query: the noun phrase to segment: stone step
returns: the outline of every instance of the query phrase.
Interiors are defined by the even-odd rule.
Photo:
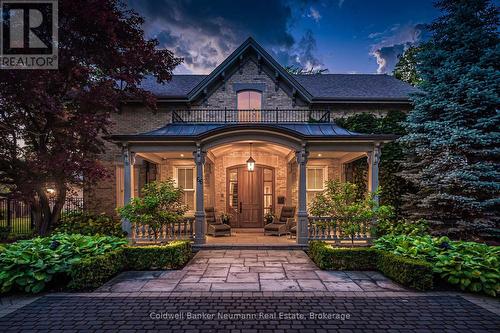
[[[309,245],[289,244],[204,244],[202,245],[193,245],[192,248],[194,252],[201,250],[307,250]]]

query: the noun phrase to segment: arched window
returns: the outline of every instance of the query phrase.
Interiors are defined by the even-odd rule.
[[[262,93],[258,91],[252,90],[242,90],[244,91],[239,91],[237,94],[237,109],[240,110],[259,110],[261,109],[262,97]]]
[[[262,106],[262,93],[258,91],[252,90],[244,90],[237,93],[237,101],[238,117],[240,122],[259,122],[261,117],[260,111]]]

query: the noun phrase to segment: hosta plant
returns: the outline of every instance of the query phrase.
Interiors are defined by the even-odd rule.
[[[42,291],[51,280],[58,274],[67,274],[70,270],[71,266],[83,259],[103,254],[116,249],[127,243],[126,239],[106,236],[85,236],[77,234],[64,234],[60,233],[44,238],[37,237],[33,239],[20,241],[6,246],[4,250],[0,252],[0,289],[2,293],[14,290],[36,293]]]
[[[450,284],[459,286],[462,290],[466,290],[474,292],[482,292],[496,297],[500,292],[500,247],[471,242],[455,241],[451,241],[446,237],[435,238],[430,236],[416,236],[414,237],[403,235],[398,236],[385,236],[380,238],[375,241],[375,248],[387,251],[406,257],[425,260],[433,264],[433,270],[437,274],[444,280]]]

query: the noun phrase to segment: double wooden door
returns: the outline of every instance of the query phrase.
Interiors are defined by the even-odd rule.
[[[272,184],[268,185],[270,183],[264,181],[264,174],[268,177],[273,174],[272,169],[256,166],[254,171],[248,171],[245,165],[227,169],[227,210],[231,215],[231,223],[233,227],[250,228],[258,228],[263,227],[263,217],[265,209],[270,207],[264,207],[266,202],[272,202],[272,198],[269,198],[268,188],[272,187]]]

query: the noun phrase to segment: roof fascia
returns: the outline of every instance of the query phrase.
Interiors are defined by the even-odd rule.
[[[289,84],[300,92],[303,97],[309,102],[312,100],[312,95],[301,85],[278,63],[273,59],[271,55],[264,50],[253,38],[250,37],[241,45],[205,78],[190,91],[187,96],[189,101],[191,101],[199,95],[208,85],[219,77],[222,73],[225,70],[251,47],[265,60],[270,64],[273,69],[277,71],[282,78]]]

